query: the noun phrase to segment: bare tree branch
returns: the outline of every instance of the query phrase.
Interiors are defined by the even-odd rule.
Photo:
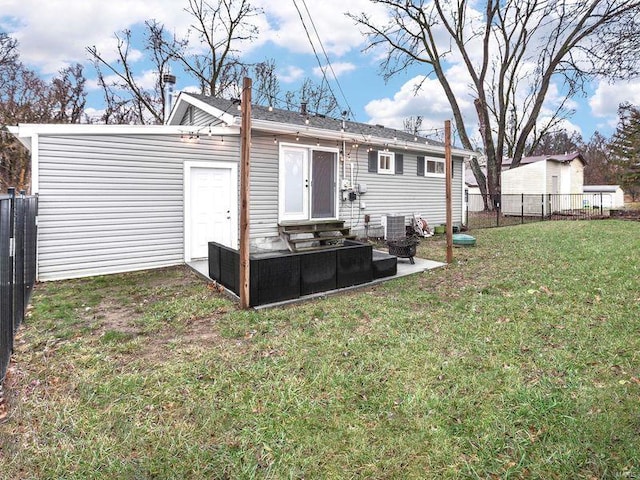
[[[500,193],[500,172],[503,155],[508,154],[513,158],[512,167],[518,166],[523,155],[544,135],[553,130],[572,113],[567,100],[580,92],[591,79],[601,77],[613,79],[629,78],[640,73],[639,54],[640,38],[637,34],[640,20],[640,0],[593,0],[578,2],[567,0],[489,0],[479,3],[466,0],[422,0],[410,2],[399,0],[370,0],[376,4],[387,8],[388,21],[382,24],[367,13],[349,15],[368,33],[370,49],[386,48],[386,53],[380,65],[387,77],[410,66],[425,65],[427,74],[438,80],[451,107],[454,120],[463,146],[472,149],[471,134],[467,128],[472,118],[464,118],[461,109],[461,93],[453,91],[448,71],[454,61],[463,66],[472,86],[465,94],[475,96],[475,121],[479,126],[487,163],[487,186],[490,193]],[[547,115],[546,102],[552,85],[556,86],[561,97]],[[480,169],[472,166],[481,189],[486,180]],[[541,123],[544,106],[546,121]]]

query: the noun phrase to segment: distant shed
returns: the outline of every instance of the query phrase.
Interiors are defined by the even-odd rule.
[[[609,208],[624,208],[624,192],[620,186],[621,185],[583,185],[584,202],[585,206]]]

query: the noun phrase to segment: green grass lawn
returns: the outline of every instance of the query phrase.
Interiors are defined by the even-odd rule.
[[[31,312],[19,336],[7,386],[11,413],[0,427],[0,477],[5,478],[157,478],[402,478],[640,478],[640,222],[596,221],[588,222],[549,222],[474,232],[478,247],[454,250],[455,263],[446,268],[323,299],[279,309],[245,312],[183,268],[38,284]],[[427,239],[419,246],[420,257],[444,260],[443,240]]]

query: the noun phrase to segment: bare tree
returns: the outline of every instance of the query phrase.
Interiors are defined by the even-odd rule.
[[[273,58],[254,65],[253,70],[255,80],[253,90],[253,101],[257,104],[299,111],[302,103],[306,104],[309,113],[319,115],[335,116],[339,111],[339,104],[327,82],[323,79],[320,83],[315,83],[311,78],[305,78],[298,89],[286,91],[281,98],[280,93],[281,89],[276,70],[276,64]]]
[[[576,132],[569,133],[564,129],[551,131],[546,134],[536,138],[537,142],[527,146],[526,156],[535,155],[548,155],[561,154],[579,151],[584,151],[586,147],[580,133]]]
[[[135,74],[131,57],[132,45],[131,31],[125,30],[115,35],[117,42],[117,61],[111,62],[94,46],[87,48],[98,74],[98,82],[103,91],[106,107],[103,119],[106,123],[126,122],[143,123],[162,123],[169,112],[165,112],[165,74],[169,72],[171,65],[176,63],[182,66],[189,77],[198,84],[202,93],[215,96],[238,97],[240,92],[241,78],[248,72],[248,67],[237,58],[237,43],[256,39],[258,29],[250,20],[260,12],[246,0],[189,0],[185,10],[194,19],[186,37],[179,38],[167,34],[163,25],[153,20],[145,21],[145,33],[144,48],[153,64],[155,83],[153,88],[146,88]]]
[[[174,58],[171,52],[171,42],[166,39],[163,25],[151,20],[145,23],[144,48],[148,53],[153,66],[154,84],[152,88],[145,87],[134,71],[133,62],[130,58],[132,47],[131,30],[125,30],[115,35],[117,42],[116,52],[117,58],[116,62],[108,62],[103,54],[94,46],[87,48],[97,72],[98,82],[103,91],[105,103],[105,112],[102,119],[105,123],[127,123],[158,124],[163,122],[166,114],[165,110],[165,78],[163,74],[169,72],[170,63]]]
[[[82,74],[82,68],[76,65],[62,70],[49,84],[21,63],[17,54],[15,42],[10,42],[12,44],[9,56],[4,48],[0,46],[0,56],[3,60],[0,65],[0,190],[4,190],[9,186],[14,186],[21,190],[29,190],[30,180],[30,155],[20,142],[7,131],[5,126],[20,123],[78,122],[82,118],[86,93],[84,89],[85,80]],[[1,44],[8,45],[3,40]]]
[[[163,44],[164,50],[176,58],[182,65],[186,73],[197,81],[202,93],[214,96],[238,96],[242,76],[246,74],[247,66],[238,59],[238,42],[251,42],[257,38],[258,28],[251,20],[262,12],[250,4],[249,0],[216,0],[212,1],[196,0],[188,0],[188,5],[185,9],[194,20],[187,36],[181,39],[174,39]]]
[[[0,68],[15,62],[17,58],[17,53],[16,49],[17,45],[17,41],[4,32],[0,32]]]
[[[254,78],[252,99],[256,104],[276,107],[280,102],[279,98],[280,92],[280,86],[276,71],[276,64],[274,59],[269,59],[254,65]]]
[[[309,78],[305,78],[298,90],[291,90],[286,92],[283,101],[283,107],[288,110],[299,110],[302,103],[306,103],[308,112],[320,115],[335,116],[339,111],[339,105],[336,99],[328,85],[324,80],[318,84]]]
[[[403,130],[408,133],[415,135],[419,135],[421,130],[423,118],[420,114],[416,116],[412,116],[408,117],[403,120]]]
[[[63,69],[59,72],[59,76],[54,78],[51,83],[50,92],[50,97],[53,104],[53,116],[52,121],[56,123],[80,123],[83,119],[87,93],[85,88],[86,80],[83,73],[83,67],[79,64],[74,65]]]
[[[584,148],[584,156],[586,164],[584,171],[584,185],[601,185],[612,184],[617,181],[617,166],[611,160],[611,154],[608,142],[606,138],[596,131]]]
[[[482,190],[486,184],[490,194],[500,194],[500,172],[503,155],[512,153],[512,168],[518,166],[527,146],[536,143],[535,138],[555,128],[560,119],[570,113],[566,100],[579,91],[596,75],[612,79],[627,78],[638,73],[638,47],[640,38],[637,34],[640,18],[640,0],[593,0],[576,2],[571,0],[488,0],[484,2],[435,0],[370,0],[387,8],[390,21],[381,25],[369,12],[351,16],[369,34],[370,48],[386,48],[386,56],[381,66],[387,78],[415,64],[426,65],[429,74],[438,80],[450,105],[460,139],[465,148],[472,149],[472,133],[467,126],[472,122],[463,116],[461,102],[465,99],[455,92],[447,70],[453,58],[459,59],[467,74],[487,163],[486,179],[477,162],[472,160],[471,166]],[[542,111],[552,84],[557,86],[564,99],[557,102],[550,115]],[[484,10],[475,10],[475,5],[483,5]],[[549,117],[546,124],[541,122],[544,116]]]

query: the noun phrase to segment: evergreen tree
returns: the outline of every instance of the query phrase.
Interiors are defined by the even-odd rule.
[[[622,187],[627,193],[631,195],[634,201],[640,194],[640,111],[639,107],[627,103],[623,103],[618,109],[619,119],[618,127],[612,138],[610,146],[611,152],[613,156],[613,160],[619,169],[619,181]]]

